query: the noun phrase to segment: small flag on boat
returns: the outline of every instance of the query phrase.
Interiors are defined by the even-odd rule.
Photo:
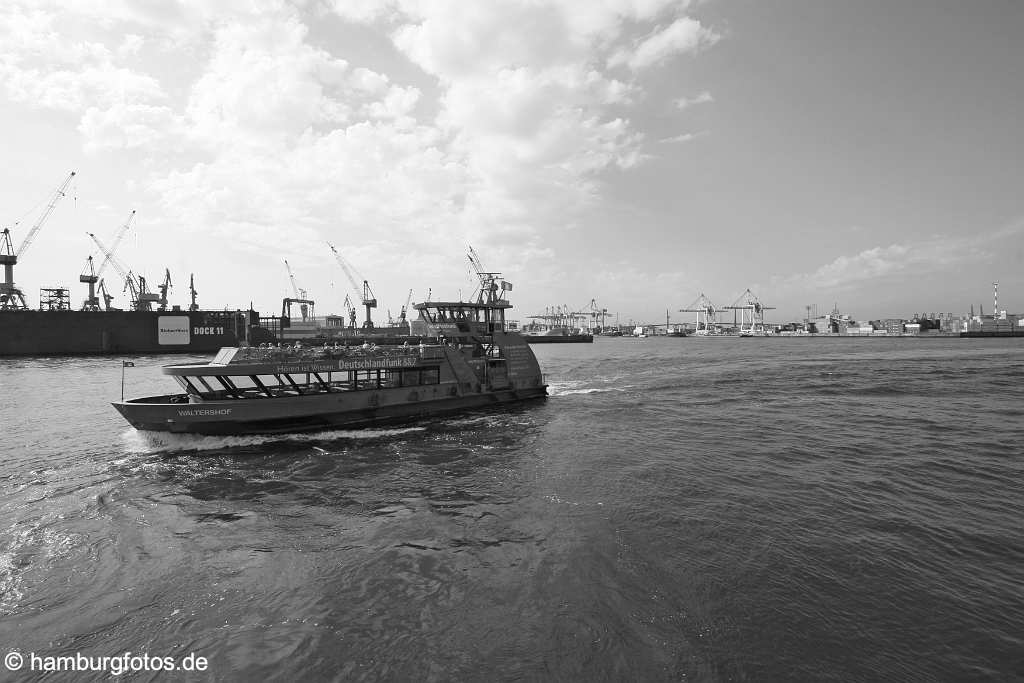
[[[130,361],[122,361],[123,365],[123,367],[135,367],[135,366],[134,362]]]

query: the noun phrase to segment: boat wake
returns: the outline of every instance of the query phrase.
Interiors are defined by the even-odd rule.
[[[122,435],[122,441],[127,455],[148,455],[187,452],[200,452],[247,448],[275,443],[306,443],[315,444],[343,439],[358,440],[383,439],[410,433],[426,431],[426,427],[414,426],[410,427],[389,429],[360,429],[356,430],[336,429],[317,432],[268,435],[223,436],[211,436],[192,434],[174,434],[159,432],[142,432],[131,429],[125,431]],[[327,452],[313,445],[317,451]]]
[[[583,382],[573,381],[563,382],[551,381],[548,385],[548,392],[549,396],[562,396],[601,393],[618,392],[624,392],[625,388],[617,386],[595,387],[582,386]]]

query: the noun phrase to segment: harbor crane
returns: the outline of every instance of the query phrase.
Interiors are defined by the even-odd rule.
[[[308,312],[308,300],[307,291],[303,288],[299,287],[297,283],[293,272],[286,258],[284,262],[295,297],[295,301],[300,303],[300,311],[303,322],[307,320]]]
[[[100,280],[95,271],[92,255],[88,255],[86,263],[86,268],[80,276],[79,281],[88,285],[88,295],[81,308],[82,311],[100,311],[99,298],[96,295],[96,285]]]
[[[729,306],[723,307],[723,310],[731,310],[738,311],[740,315],[738,332],[740,336],[764,336],[768,334],[764,321],[764,310],[774,310],[775,307],[764,306],[749,288]]]
[[[105,255],[98,269],[93,269],[93,258],[91,254],[87,259],[86,271],[80,276],[79,281],[88,285],[89,294],[83,305],[82,310],[99,310],[99,302],[95,291],[97,283],[101,281],[103,272],[112,257],[116,252],[120,244],[131,225],[137,211],[132,210],[124,224],[119,229],[109,250],[109,256]],[[104,305],[109,311],[109,301]]]
[[[98,291],[103,298],[104,304],[104,310],[110,311],[111,310],[120,310],[109,306],[114,297],[108,293],[105,284],[104,279],[101,278],[98,283],[97,288]]]
[[[171,277],[169,269],[165,269],[165,277],[162,283],[158,287],[160,293],[160,297],[158,311],[166,311],[168,302],[167,296],[168,292],[172,287]]]
[[[47,205],[43,212],[33,225],[17,250],[14,249],[9,228],[4,228],[0,235],[0,263],[3,267],[3,279],[0,283],[0,310],[15,309],[24,310],[28,308],[23,292],[14,283],[14,267],[33,241],[43,225],[52,213],[58,201],[65,193],[76,173],[72,171],[50,197]]]
[[[197,302],[197,292],[194,286],[194,274],[190,274],[190,296],[191,302],[189,307],[189,311],[198,311],[199,309]]]
[[[589,319],[587,328],[593,332],[595,328],[599,331],[604,329],[605,324],[605,320],[609,313],[606,308],[601,308],[597,305],[596,299],[592,299],[586,306],[582,306],[572,314],[578,316],[585,320]]]
[[[119,275],[124,281],[123,291],[130,291],[132,310],[145,311],[152,310],[152,303],[160,301],[159,295],[148,291],[145,278],[141,276],[135,276],[132,271],[127,269],[119,261],[93,233],[87,233]]]
[[[404,326],[407,321],[407,311],[412,298],[413,293],[413,289],[410,289],[408,293],[407,298],[401,309],[398,322],[399,326]]]
[[[347,312],[349,320],[349,325],[350,329],[355,329],[357,326],[357,313],[349,295],[346,293],[343,304]]]
[[[496,303],[504,297],[505,293],[513,288],[512,283],[502,280],[500,272],[486,271],[478,255],[471,245],[467,245],[469,250],[467,256],[479,280],[479,287],[477,295],[477,303]]]
[[[706,295],[702,292],[694,302],[684,309],[679,309],[679,312],[693,312],[697,313],[697,320],[695,330],[695,334],[703,336],[718,333],[718,325],[717,316],[718,310]]]
[[[377,307],[377,300],[370,287],[367,280],[363,278],[361,303],[365,307],[366,317],[362,327],[365,329],[373,329],[373,324],[371,314],[371,309]],[[331,243],[327,242],[341,268],[352,286],[355,294],[359,296],[360,288],[352,271],[351,267]]]

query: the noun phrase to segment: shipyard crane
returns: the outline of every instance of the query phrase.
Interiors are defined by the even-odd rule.
[[[100,311],[99,298],[96,295],[96,285],[100,280],[95,271],[92,254],[87,257],[86,268],[80,276],[79,281],[88,285],[88,296],[83,303],[81,311]]]
[[[104,310],[110,311],[111,310],[120,310],[109,306],[114,297],[107,292],[104,279],[101,278],[98,283],[97,290],[103,298],[104,306]]]
[[[124,279],[124,285],[121,292],[129,291],[131,303],[133,310],[141,310],[142,303],[139,286],[136,282],[134,274],[129,270]]]
[[[83,304],[82,310],[99,310],[99,300],[96,295],[96,284],[101,281],[103,272],[110,260],[116,252],[123,238],[130,227],[136,213],[133,209],[124,224],[119,229],[109,250],[109,254],[106,254],[98,269],[94,269],[93,257],[90,255],[87,259],[87,268],[79,278],[80,282],[87,284],[89,289],[88,297]],[[109,309],[109,302],[106,302],[106,308]]]
[[[124,287],[122,291],[130,290],[132,298],[131,304],[133,310],[142,310],[139,305],[142,305],[139,295],[139,287],[135,281],[135,276],[121,264],[97,237],[92,233],[87,233],[97,246],[106,258],[106,262],[109,262],[124,282]],[[106,304],[109,310],[109,299]]]
[[[132,210],[125,222],[118,230],[110,247],[109,252],[109,256],[105,256],[97,272],[97,276],[102,276],[104,270],[109,261],[116,254],[120,244],[127,232],[130,228],[137,212]]]
[[[343,303],[347,312],[349,320],[349,327],[354,330],[357,326],[357,313],[349,295],[347,293]]]
[[[407,313],[408,307],[411,301],[413,293],[413,289],[410,289],[408,293],[407,298],[401,309],[399,316],[399,325],[405,325],[407,318]]]
[[[774,310],[775,307],[764,306],[749,288],[734,301],[732,305],[723,307],[723,310],[730,310],[739,311],[740,317],[738,330],[739,336],[764,336],[768,334],[764,321],[764,310]]]
[[[303,288],[299,287],[297,283],[293,272],[286,258],[284,262],[295,297],[294,301],[300,302],[300,311],[303,321],[307,321],[308,309],[308,300],[307,291]]]
[[[50,197],[47,206],[27,234],[16,251],[14,250],[9,228],[4,228],[0,235],[0,263],[3,267],[3,279],[0,283],[0,310],[13,309],[28,309],[23,292],[15,285],[13,271],[19,259],[31,244],[43,225],[52,213],[58,201],[65,193],[76,173],[72,171]]]
[[[718,310],[706,295],[702,292],[694,302],[684,309],[679,309],[679,312],[693,312],[697,313],[697,321],[695,329],[695,334],[703,336],[718,333],[717,326],[717,316]]]
[[[477,303],[495,303],[503,298],[505,293],[513,288],[512,283],[502,280],[500,272],[488,271],[484,268],[478,255],[471,245],[467,245],[468,249],[467,256],[479,281],[479,288],[477,292]]]
[[[362,295],[361,300],[362,304],[365,308],[366,318],[363,324],[363,329],[373,329],[373,324],[371,314],[371,309],[377,307],[377,300],[370,287],[367,280],[363,278]],[[360,288],[352,271],[351,267],[331,243],[326,242],[334,254],[337,261],[352,286],[355,293],[359,296]]]
[[[168,292],[172,287],[171,275],[170,274],[169,269],[165,269],[165,277],[162,283],[158,287],[160,293],[160,297],[158,311],[166,311],[168,302],[167,296]]]
[[[194,286],[194,274],[190,274],[190,296],[191,302],[189,307],[189,311],[198,311],[199,309],[196,299],[197,297],[197,292]]]

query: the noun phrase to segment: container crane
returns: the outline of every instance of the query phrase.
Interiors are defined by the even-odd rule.
[[[730,310],[739,311],[740,315],[738,330],[739,336],[764,336],[768,334],[764,322],[764,311],[776,308],[764,306],[749,288],[731,305],[724,307],[723,310]]]
[[[13,247],[9,228],[4,228],[0,235],[0,263],[3,267],[3,279],[0,283],[0,310],[13,309],[28,309],[23,292],[15,285],[13,271],[19,259],[31,244],[43,225],[52,213],[58,201],[65,193],[76,173],[72,171],[50,197],[49,202],[16,251]]]
[[[696,300],[684,309],[679,309],[679,312],[693,312],[697,313],[697,321],[695,329],[695,334],[703,336],[711,334],[718,334],[717,325],[717,316],[718,310],[704,293],[701,293]]]
[[[377,300],[370,287],[367,280],[363,279],[361,303],[365,307],[366,317],[362,327],[365,329],[372,329],[373,325],[371,314],[371,309],[377,307]],[[353,288],[354,292],[359,296],[360,288],[349,264],[346,262],[338,251],[331,243],[326,242],[334,254],[339,265],[342,269]]]

